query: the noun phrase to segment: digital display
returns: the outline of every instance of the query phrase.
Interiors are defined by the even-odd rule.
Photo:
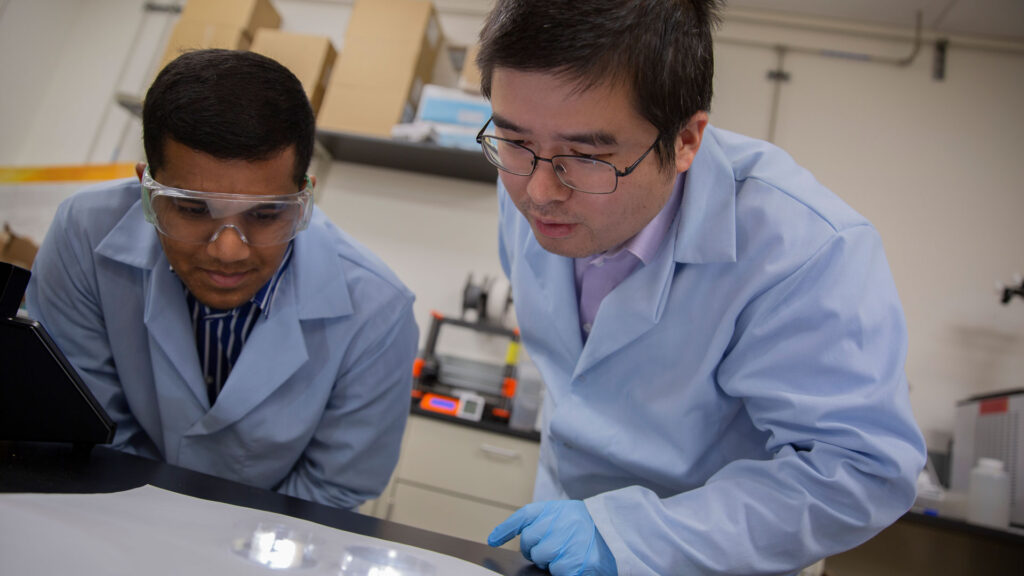
[[[471,413],[475,412],[477,408],[478,404],[475,400],[465,400],[464,403],[464,412]]]
[[[456,404],[454,401],[435,397],[430,399],[430,404],[435,407],[450,410],[455,410]]]

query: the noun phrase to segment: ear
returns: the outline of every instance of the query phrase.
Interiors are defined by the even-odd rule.
[[[143,162],[140,162],[135,164],[135,171],[141,184],[144,172],[147,166],[147,164]]]
[[[316,188],[317,180],[315,175],[310,175],[309,177],[313,188],[315,189]]]
[[[687,123],[677,134],[675,144],[675,165],[678,173],[686,172],[690,167],[701,145],[704,130],[709,121],[707,112],[699,111],[691,117]]]

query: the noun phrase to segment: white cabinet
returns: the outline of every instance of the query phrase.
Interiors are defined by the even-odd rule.
[[[473,541],[484,542],[492,529],[514,511],[531,501],[540,445],[535,441],[410,414],[403,442],[400,459],[391,482],[380,499],[366,504],[360,510],[365,513],[401,523]],[[514,541],[505,546],[518,551],[518,541]]]

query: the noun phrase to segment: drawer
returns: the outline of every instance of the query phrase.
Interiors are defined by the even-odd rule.
[[[416,486],[408,485],[399,480],[395,486],[395,497],[390,508],[388,520],[447,535],[485,544],[487,537],[494,528],[508,517],[517,508],[492,505],[480,502],[461,499],[451,495]],[[515,551],[519,551],[519,542],[517,538],[502,546]]]
[[[539,452],[539,443],[410,415],[397,474],[399,479],[406,479],[418,484],[427,485],[516,508],[531,502]]]

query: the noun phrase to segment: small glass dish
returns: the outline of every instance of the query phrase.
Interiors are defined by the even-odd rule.
[[[273,570],[286,570],[312,567],[316,564],[312,534],[296,530],[283,524],[261,522],[254,528],[232,541],[232,549],[234,553],[248,560]]]
[[[392,549],[361,546],[352,546],[345,549],[341,555],[341,561],[338,576],[434,576],[436,572],[434,564],[408,553]]]

